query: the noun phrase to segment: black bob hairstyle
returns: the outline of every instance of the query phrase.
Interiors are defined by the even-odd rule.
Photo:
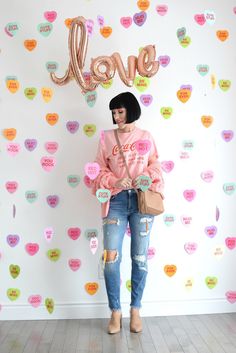
[[[132,93],[128,92],[123,92],[116,96],[112,99],[111,100],[109,104],[109,108],[110,110],[122,108],[126,108],[127,112],[127,118],[126,123],[128,124],[133,122],[136,120],[138,120],[141,114],[141,109],[139,103],[136,98]],[[113,119],[113,124],[116,124],[114,117]]]

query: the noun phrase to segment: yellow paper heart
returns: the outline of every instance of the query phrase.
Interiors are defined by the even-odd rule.
[[[191,91],[188,89],[181,89],[177,91],[177,96],[179,100],[183,103],[186,103],[189,99],[191,96]]]
[[[203,125],[203,126],[207,128],[211,126],[213,122],[213,117],[211,116],[203,116],[201,117],[201,121]]]
[[[51,100],[53,93],[52,89],[50,88],[43,87],[41,90],[42,96],[45,102],[49,102]]]
[[[16,93],[18,91],[19,87],[19,82],[16,80],[7,80],[6,83],[6,85],[8,89],[11,93]]]

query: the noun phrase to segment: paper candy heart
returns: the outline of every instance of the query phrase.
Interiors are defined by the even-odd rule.
[[[166,67],[170,62],[170,57],[167,55],[163,55],[165,56],[159,56],[158,59],[159,62],[162,67]]]
[[[236,291],[229,291],[225,293],[227,300],[232,304],[234,304],[236,301]]]
[[[106,189],[98,189],[96,192],[96,196],[99,202],[103,203],[107,202],[110,198],[111,194],[110,190]]]
[[[87,176],[92,180],[94,180],[98,175],[100,171],[100,167],[98,163],[94,162],[95,163],[86,163],[85,167],[84,169]]]
[[[90,240],[90,249],[93,255],[95,254],[98,248],[98,238],[96,237],[91,237]]]
[[[7,181],[5,185],[7,190],[9,193],[13,193],[16,192],[16,191],[18,187],[18,183],[15,181]]]
[[[204,64],[201,64],[197,65],[197,70],[201,76],[205,76],[209,71],[209,66]]]
[[[213,180],[214,176],[214,172],[210,170],[206,171],[205,171],[201,173],[201,176],[202,180],[203,180],[208,183],[209,183]]]
[[[61,254],[61,250],[59,249],[50,249],[47,251],[47,255],[48,257],[51,261],[55,261],[54,262],[59,260]]]
[[[49,113],[46,115],[46,119],[49,124],[50,125],[52,126],[56,124],[59,118],[58,114],[56,113]]]
[[[54,231],[52,227],[48,227],[46,228],[45,228],[44,232],[44,236],[46,240],[46,241],[50,242],[51,241],[54,234]]]
[[[27,253],[31,256],[34,256],[39,250],[39,245],[36,243],[29,243],[25,245],[25,249]]]
[[[12,278],[14,278],[14,279],[18,277],[20,273],[20,267],[17,265],[11,264],[9,267],[10,275],[11,273]]]
[[[56,72],[58,68],[58,63],[54,61],[50,61],[46,62],[46,68],[49,73]]]
[[[71,133],[73,134],[76,133],[79,127],[79,122],[77,121],[68,121],[66,124],[67,130]]]
[[[51,100],[53,95],[53,91],[52,89],[47,87],[43,87],[41,90],[41,93],[43,98],[46,103],[47,103]]]
[[[174,162],[172,161],[162,161],[161,163],[161,167],[164,172],[168,173],[172,171],[174,167]]]
[[[52,31],[53,27],[53,26],[50,22],[46,22],[44,23],[40,23],[37,27],[39,33],[44,37],[48,37]]]
[[[131,26],[132,22],[132,18],[130,17],[122,17],[120,20],[121,25],[125,28],[129,28]]]
[[[210,238],[216,237],[215,236],[217,232],[217,227],[213,225],[211,226],[209,226],[205,227],[205,234]]]
[[[51,157],[45,156],[41,158],[41,165],[44,170],[48,172],[51,172],[54,168],[56,164],[56,160],[55,157]]]
[[[148,248],[147,259],[150,260],[155,257],[156,251],[157,250],[153,247],[150,247]]]
[[[133,20],[134,22],[137,26],[141,26],[145,23],[147,16],[146,12],[142,11],[143,12],[137,13],[133,16]]]
[[[126,287],[129,292],[131,292],[131,280],[127,280],[126,283]]]
[[[6,82],[6,86],[9,91],[14,94],[15,93],[19,90],[20,85],[18,80],[16,78],[14,79],[7,79]]]
[[[26,191],[25,194],[26,200],[30,203],[32,203],[36,201],[38,197],[38,195],[37,191],[29,190],[31,191]]]
[[[73,240],[77,240],[79,237],[81,233],[81,229],[77,227],[73,227],[75,228],[69,228],[67,232],[69,237]]]
[[[24,93],[27,99],[28,98],[29,100],[33,100],[35,97],[37,93],[37,89],[34,87],[27,87],[29,88],[25,88]]]
[[[194,16],[194,20],[195,20],[197,24],[202,25],[200,26],[204,25],[206,21],[205,16],[204,14],[197,14]]]
[[[164,271],[166,275],[170,277],[174,276],[177,270],[177,269],[176,265],[165,265],[164,267]]]
[[[39,307],[42,301],[42,297],[39,295],[31,295],[30,297],[29,295],[28,301],[31,306],[35,308]]]
[[[211,116],[203,116],[201,117],[201,121],[203,125],[203,126],[207,128],[211,126],[213,122],[213,117]]]
[[[95,105],[97,97],[97,92],[95,91],[90,91],[92,92],[87,92],[85,95],[85,99],[89,107],[93,107]],[[104,26],[103,30],[105,28]]]
[[[184,226],[190,226],[192,223],[192,216],[182,215],[181,217],[181,221]]]
[[[26,139],[24,142],[25,147],[28,151],[32,152],[37,146],[37,140],[35,139]]]
[[[134,81],[134,85],[138,91],[143,92],[147,89],[150,83],[150,81],[148,77],[146,77],[136,76]]]
[[[221,133],[221,135],[225,142],[229,142],[233,139],[234,135],[234,131],[232,130],[223,130]]]
[[[7,236],[7,242],[10,247],[13,247],[17,246],[20,240],[20,239],[19,235],[15,234],[13,235],[11,234]]]
[[[59,196],[57,195],[50,195],[48,196],[47,197],[47,202],[50,207],[54,208],[58,205],[59,201]]]
[[[7,128],[9,129],[4,129],[3,132],[3,134],[6,139],[11,141],[15,139],[17,131],[15,128]]]
[[[165,119],[169,119],[171,117],[173,110],[171,107],[162,107],[160,111],[162,115]]]
[[[52,298],[46,298],[45,300],[45,304],[47,311],[51,314],[53,313],[54,309],[54,302]]]
[[[213,11],[209,10],[206,10],[205,9],[204,14],[207,24],[212,25],[213,25],[216,19],[215,13]]]
[[[213,289],[217,284],[218,283],[218,279],[215,277],[211,277],[209,276],[205,278],[205,282],[206,284],[209,289]]]
[[[89,37],[93,34],[94,22],[93,20],[89,19],[87,21],[86,19],[85,25],[87,33]]]
[[[138,0],[137,4],[140,10],[145,11],[147,10],[150,5],[150,1],[148,0]]]
[[[189,255],[194,254],[197,249],[197,244],[193,242],[188,242],[184,244],[184,248],[185,250]]]
[[[186,28],[184,27],[177,29],[177,37],[180,42],[182,39],[184,39],[184,38],[186,34]]]
[[[166,226],[168,226],[168,227],[173,225],[175,221],[175,216],[172,214],[164,214],[163,219]]]
[[[89,282],[85,284],[85,289],[88,294],[92,295],[96,294],[96,291],[97,293],[99,287],[98,283],[94,282]]]
[[[223,186],[223,188],[224,192],[228,195],[232,195],[235,192],[236,188],[236,183],[230,182],[229,183],[225,183]]]
[[[153,98],[152,95],[148,94],[149,95],[142,95],[140,96],[140,100],[143,105],[147,107],[148,106],[152,103]]]
[[[139,176],[138,179],[138,188],[139,188],[143,191],[145,191],[149,189],[149,188],[152,183],[152,179],[150,177],[142,175],[143,176]]]
[[[31,51],[35,49],[37,45],[37,41],[33,39],[29,39],[24,41],[24,45],[27,50]]]
[[[83,128],[84,133],[89,137],[91,137],[95,134],[96,130],[96,125],[92,124],[85,124]]]
[[[233,250],[236,246],[236,237],[228,237],[225,239],[225,243],[228,249]]]
[[[223,41],[227,40],[227,39],[229,36],[229,32],[226,30],[218,30],[216,33],[217,36],[219,40],[223,42]]]
[[[190,202],[193,201],[196,195],[196,191],[194,190],[185,190],[183,193],[185,199]]]
[[[44,146],[48,153],[53,154],[57,151],[58,147],[58,143],[53,141],[48,141],[50,142],[46,142]]]
[[[19,289],[15,288],[9,288],[7,291],[7,295],[10,300],[13,301],[17,300],[19,298],[20,294],[21,293]]]
[[[56,20],[57,16],[57,12],[55,11],[46,11],[45,13],[44,11],[44,16],[47,21],[52,23],[53,22]]]
[[[231,81],[229,80],[219,80],[218,82],[220,89],[224,92],[228,91],[231,85]]]
[[[80,182],[80,177],[77,175],[70,175],[67,177],[67,181],[70,186],[70,187],[75,188]]]
[[[8,143],[6,147],[7,147],[7,151],[9,155],[14,157],[15,156],[19,153],[21,148],[20,145],[21,144],[15,143]]]
[[[191,38],[188,36],[184,37],[180,42],[180,43],[183,48],[187,48],[190,44],[191,42]]]
[[[101,28],[100,27],[100,31],[101,35],[105,38],[108,38],[112,33],[112,28],[110,26],[106,26]]]
[[[166,14],[168,10],[168,6],[166,5],[157,5],[156,8],[157,13],[161,16],[167,15]]]
[[[186,103],[189,99],[191,96],[191,91],[188,89],[184,88],[177,91],[177,97],[182,103]]]
[[[5,27],[5,31],[7,35],[8,34],[10,37],[14,37],[17,33],[19,30],[19,24],[16,22],[12,22],[8,23]]]
[[[81,266],[81,260],[79,259],[69,259],[68,263],[70,268],[71,268],[72,271],[77,271]]]

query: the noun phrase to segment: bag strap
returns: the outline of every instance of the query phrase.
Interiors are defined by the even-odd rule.
[[[116,130],[115,128],[114,133],[118,147],[119,147],[119,152],[124,162],[126,168],[127,174],[130,179],[132,179],[130,175],[129,171],[124,155],[120,142],[118,135],[117,128]]]

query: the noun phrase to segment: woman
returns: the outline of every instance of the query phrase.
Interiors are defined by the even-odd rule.
[[[164,185],[155,143],[150,133],[135,126],[135,122],[141,115],[140,105],[134,95],[129,92],[124,92],[113,98],[110,102],[109,107],[112,113],[113,123],[118,125],[117,131],[124,157],[128,166],[130,177],[128,177],[124,161],[120,153],[113,130],[104,131],[100,140],[96,160],[100,167],[100,172],[93,184],[93,194],[100,188],[110,190],[111,194],[110,200],[102,205],[104,244],[103,260],[104,264],[104,275],[109,305],[112,312],[108,327],[108,333],[113,334],[121,331],[122,319],[120,299],[120,266],[122,255],[122,246],[124,235],[129,224],[131,235],[131,250],[132,268],[131,277],[130,332],[142,332],[142,323],[139,312],[147,274],[147,253],[149,245],[149,239],[154,217],[150,215],[139,214],[135,188],[139,188],[139,176],[149,176],[152,182],[150,189],[161,193]],[[146,153],[139,151],[138,144],[144,142],[148,147]]]

